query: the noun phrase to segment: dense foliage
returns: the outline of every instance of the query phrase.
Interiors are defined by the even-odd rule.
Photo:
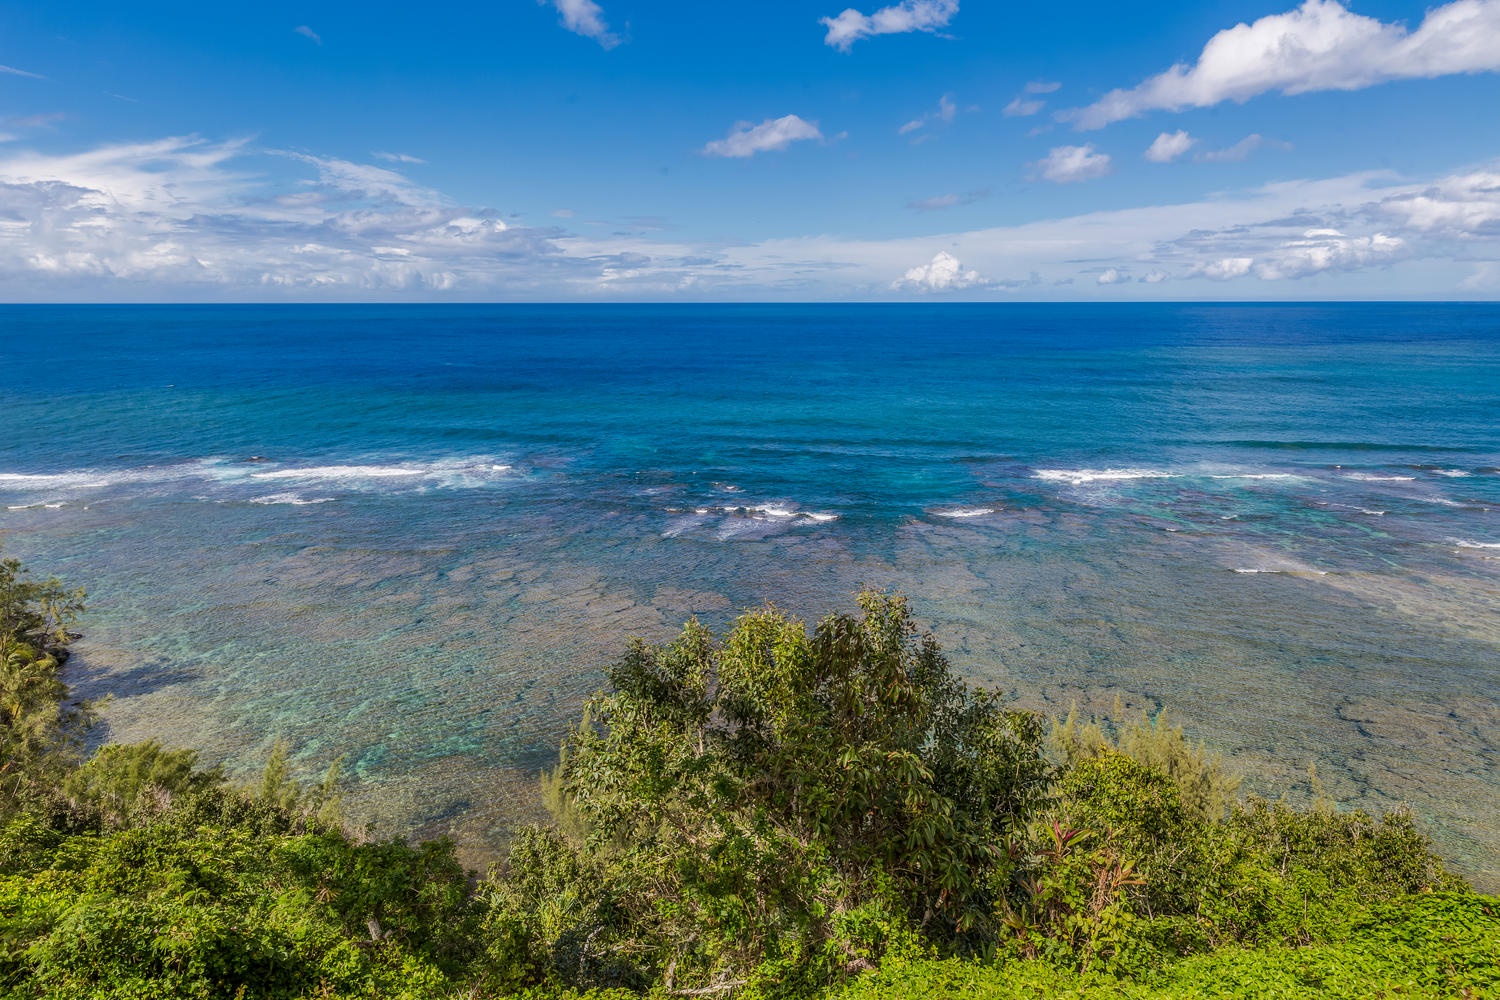
[[[189,751],[150,743],[81,752],[76,730],[88,720],[59,677],[83,596],[0,562],[0,996],[19,997],[469,997],[593,995],[825,997],[1030,996],[1488,996],[1500,974],[1500,905],[1445,873],[1406,813],[1370,816],[1237,797],[1234,779],[1161,717],[1113,726],[1073,719],[1051,726],[961,682],[897,596],[861,594],[859,615],[831,614],[812,629],[772,609],[747,613],[721,641],[692,621],[672,644],[632,643],[567,739],[558,766],[541,784],[556,821],[517,832],[506,860],[481,879],[461,869],[448,842],[375,841],[339,825],[336,765],[320,784],[292,780],[287,747],[280,743],[255,787],[237,788]]]

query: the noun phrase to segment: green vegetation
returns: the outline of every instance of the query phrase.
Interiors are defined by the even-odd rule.
[[[3,562],[0,581],[0,995],[19,998],[604,997],[1050,997],[1493,996],[1500,977],[1500,905],[1447,874],[1405,812],[1380,817],[1238,797],[1235,779],[1162,717],[1113,726],[1071,718],[1053,725],[963,684],[897,596],[861,594],[859,615],[831,614],[811,629],[771,608],[745,614],[720,641],[693,621],[667,646],[632,643],[565,742],[558,766],[541,783],[555,822],[518,831],[506,860],[480,879],[458,866],[452,844],[375,840],[339,825],[336,763],[322,782],[305,787],[290,777],[288,747],[279,743],[256,786],[240,789],[188,751],[150,743],[82,752],[77,733],[88,720],[59,677],[83,597]]]

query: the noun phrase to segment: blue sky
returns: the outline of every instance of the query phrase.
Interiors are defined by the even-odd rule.
[[[1264,0],[1189,4],[1001,4],[964,0],[736,5],[634,0],[499,0],[485,5],[0,3],[0,299],[26,301],[231,300],[883,300],[1500,298],[1500,0],[1439,3]]]

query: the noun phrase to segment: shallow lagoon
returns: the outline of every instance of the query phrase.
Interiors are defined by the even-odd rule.
[[[0,416],[0,527],[7,552],[91,590],[91,611],[72,679],[87,694],[113,693],[99,737],[201,746],[210,759],[253,762],[284,734],[310,770],[345,753],[353,810],[388,831],[459,834],[476,860],[534,809],[533,779],[627,634],[665,640],[692,613],[717,624],[766,599],[805,615],[847,603],[858,585],[902,588],[966,674],[1053,712],[1167,707],[1271,793],[1305,794],[1309,764],[1339,802],[1376,809],[1408,800],[1459,867],[1492,887],[1500,882],[1500,309],[1492,306],[1352,306],[178,307],[0,308],[0,354],[9,373],[36,373]]]

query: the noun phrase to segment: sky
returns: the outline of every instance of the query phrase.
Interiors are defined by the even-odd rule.
[[[1368,0],[1025,4],[954,0],[764,0],[756,5],[655,0],[491,0],[487,4],[287,3],[0,3],[0,301],[990,301],[1500,299],[1500,0]]]

